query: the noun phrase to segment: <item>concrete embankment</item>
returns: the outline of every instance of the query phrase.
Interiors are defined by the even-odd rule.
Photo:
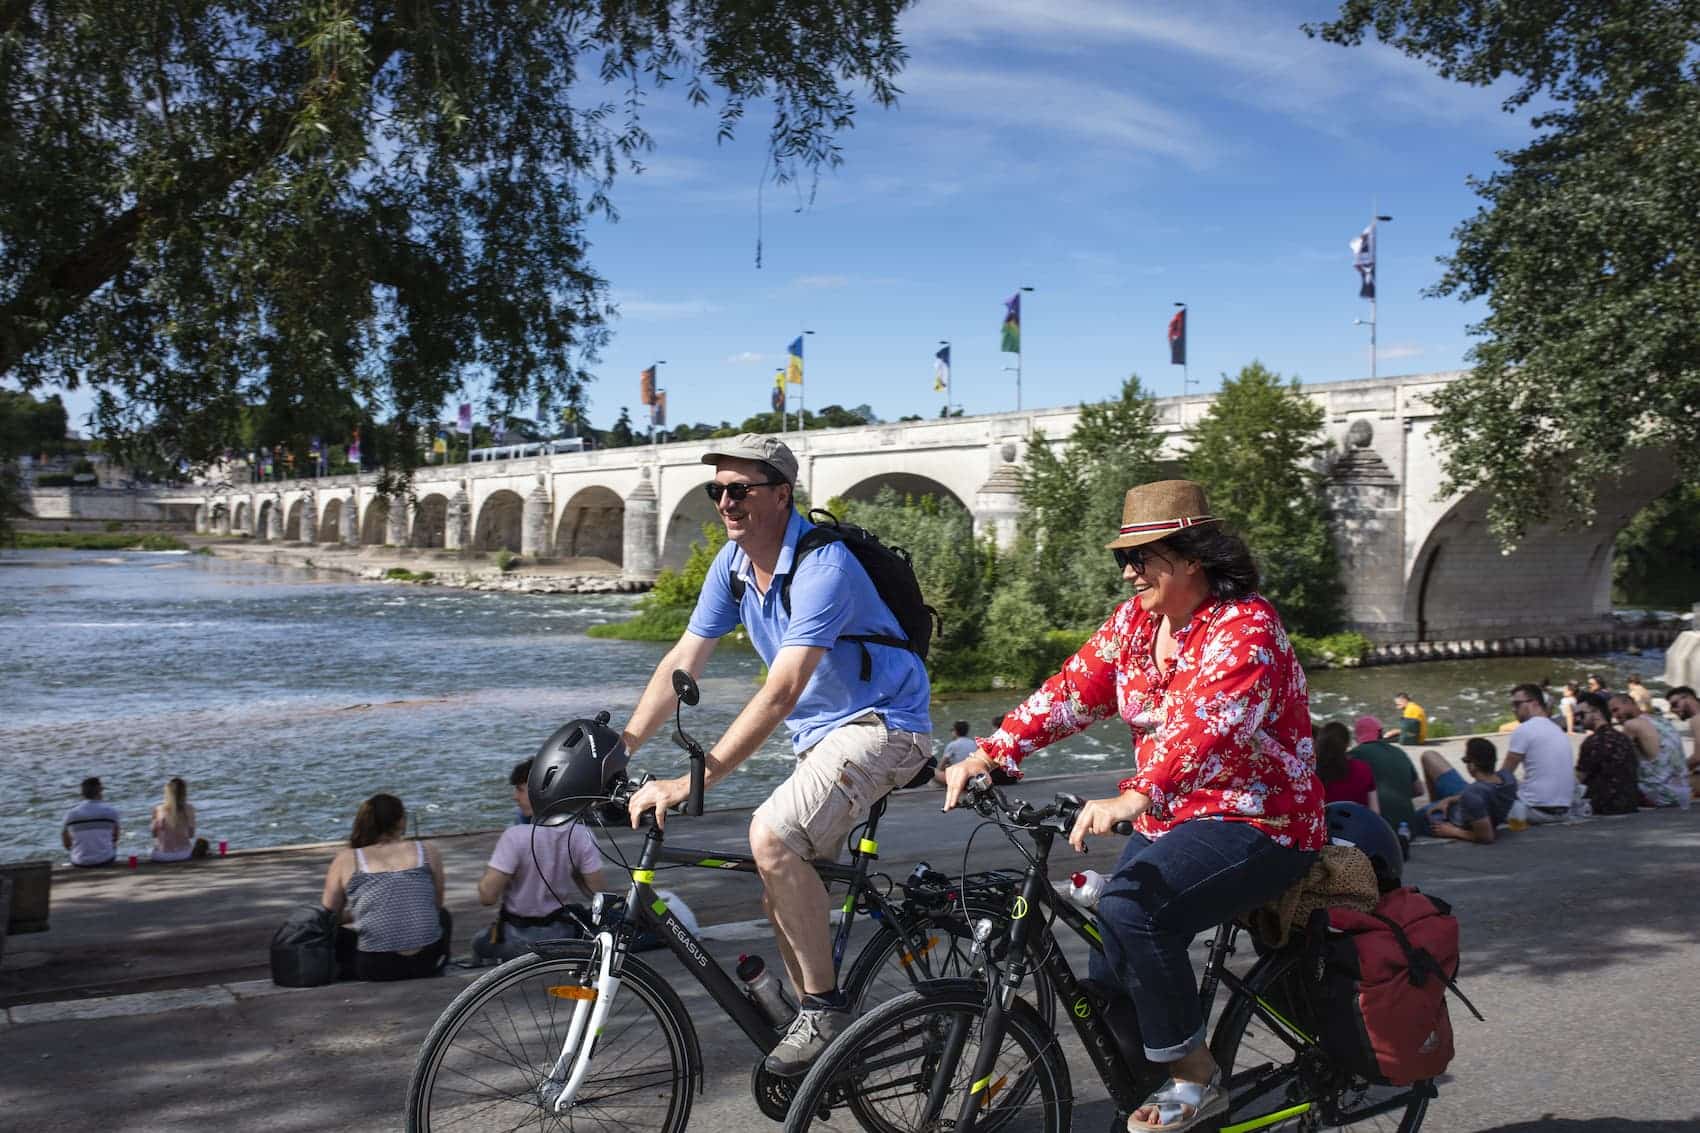
[[[356,548],[338,544],[295,544],[197,539],[193,541],[221,558],[346,575],[365,581],[431,585],[473,590],[536,593],[635,593],[648,589],[648,584],[622,578],[618,567],[600,558],[579,558],[531,562],[519,560],[504,571],[493,554],[413,548],[366,546]],[[411,577],[391,577],[391,571],[407,571]]]

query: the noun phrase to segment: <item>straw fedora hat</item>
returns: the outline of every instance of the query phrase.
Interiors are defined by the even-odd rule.
[[[1108,549],[1128,548],[1156,541],[1185,528],[1219,521],[1209,511],[1203,488],[1195,482],[1177,479],[1157,481],[1134,487],[1126,493],[1122,523],[1117,537],[1106,545]]]

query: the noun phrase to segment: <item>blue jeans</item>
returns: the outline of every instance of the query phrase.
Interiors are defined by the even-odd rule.
[[[1202,819],[1183,822],[1153,842],[1138,833],[1130,836],[1111,879],[1107,883],[1097,906],[1104,951],[1091,957],[1092,978],[1125,990],[1135,1006],[1146,1057],[1157,1063],[1175,1062],[1203,1044],[1205,1024],[1188,947],[1196,934],[1277,898],[1308,871],[1315,854],[1283,847],[1247,823]]]
[[[1434,782],[1434,794],[1427,805],[1416,810],[1412,822],[1413,832],[1420,835],[1432,836],[1430,813],[1438,799],[1460,795],[1468,784],[1462,774],[1455,769],[1449,769]]]

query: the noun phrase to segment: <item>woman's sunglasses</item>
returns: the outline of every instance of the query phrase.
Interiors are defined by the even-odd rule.
[[[1145,566],[1149,559],[1155,556],[1155,548],[1151,546],[1136,546],[1125,548],[1115,548],[1112,552],[1118,568],[1124,570],[1131,566],[1137,573],[1143,573]]]
[[[726,484],[711,482],[703,486],[711,501],[718,504],[724,496],[728,496],[735,502],[740,502],[746,499],[751,489],[766,486],[777,486],[785,481],[765,481],[747,483],[737,482]]]

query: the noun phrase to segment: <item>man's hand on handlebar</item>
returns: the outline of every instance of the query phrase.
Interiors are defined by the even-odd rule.
[[[968,756],[950,765],[945,772],[945,784],[946,792],[943,810],[948,811],[956,807],[967,786],[968,781],[976,775],[984,774],[990,776],[993,765],[991,760],[983,754],[978,753]]]
[[[1139,792],[1130,790],[1114,798],[1090,800],[1083,805],[1075,820],[1068,836],[1069,843],[1078,852],[1085,852],[1086,837],[1112,833],[1116,823],[1135,820],[1150,807],[1150,798]]]
[[[688,776],[671,779],[656,779],[644,784],[633,794],[627,805],[631,827],[635,830],[639,828],[643,814],[648,811],[654,811],[656,826],[664,829],[667,808],[684,803],[690,796],[690,782]]]

